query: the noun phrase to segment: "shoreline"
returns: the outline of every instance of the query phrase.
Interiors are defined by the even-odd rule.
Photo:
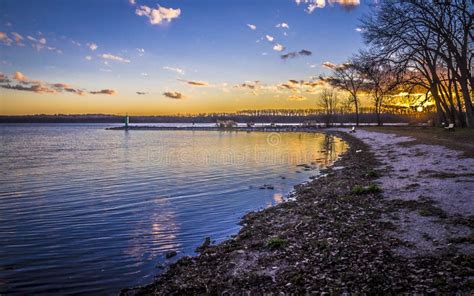
[[[261,211],[248,213],[241,220],[242,227],[236,236],[217,245],[203,245],[199,256],[183,257],[166,268],[151,285],[123,290],[122,295],[177,294],[203,294],[240,293],[244,292],[261,294],[266,292],[305,293],[311,292],[337,294],[348,293],[437,293],[472,292],[474,284],[470,267],[474,262],[473,255],[456,252],[445,252],[413,257],[402,256],[393,250],[410,247],[409,243],[393,234],[398,227],[396,220],[385,219],[401,209],[414,205],[396,204],[383,197],[378,179],[385,174],[374,154],[366,143],[344,132],[328,130],[326,132],[340,137],[350,145],[349,150],[325,172],[327,176],[295,186],[296,201],[289,201]]]

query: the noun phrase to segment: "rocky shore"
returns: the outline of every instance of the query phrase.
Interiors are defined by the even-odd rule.
[[[474,219],[472,215],[458,216],[445,213],[433,201],[421,199],[408,200],[396,197],[392,188],[386,193],[380,180],[390,175],[390,171],[364,142],[345,133],[332,131],[350,143],[350,149],[335,165],[334,169],[324,171],[325,176],[295,188],[295,199],[261,211],[248,213],[241,221],[242,228],[236,236],[218,245],[202,244],[199,256],[182,258],[170,266],[149,286],[123,290],[122,295],[150,295],[242,294],[257,295],[273,293],[296,294],[374,294],[379,295],[407,293],[412,294],[447,294],[472,295],[474,288],[473,268],[474,264],[474,254],[459,250],[458,244],[472,243],[472,230]],[[402,252],[398,251],[420,247],[398,234],[406,213],[423,213],[424,217],[443,220],[447,224],[468,228],[471,234],[455,240],[447,240],[433,252]]]

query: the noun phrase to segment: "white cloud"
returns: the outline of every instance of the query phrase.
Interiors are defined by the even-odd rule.
[[[129,3],[132,5],[136,5],[136,0],[129,0]]]
[[[257,29],[256,25],[251,24],[247,24],[248,27],[252,30],[256,30]]]
[[[164,66],[163,69],[166,70],[174,72],[179,74],[184,76],[185,72],[183,69],[179,68],[172,67],[166,66]]]
[[[284,46],[278,43],[273,46],[273,50],[280,52],[284,50],[285,48]]]
[[[155,9],[149,7],[144,4],[135,10],[136,15],[141,16],[146,16],[149,20],[151,25],[158,25],[165,21],[170,22],[174,19],[179,17],[181,13],[181,9],[166,8],[161,6],[159,6]]]
[[[277,28],[282,28],[289,29],[289,25],[287,23],[283,22],[276,25]]]
[[[305,11],[308,13],[312,13],[316,8],[322,8],[326,7],[326,4],[331,4],[329,5],[337,4],[341,5],[344,8],[350,9],[360,5],[360,0],[294,0],[297,5],[303,3],[307,6]]]
[[[38,40],[39,43],[43,45],[45,45],[47,42],[45,38],[42,38]]]
[[[330,69],[334,69],[337,65],[334,64],[334,63],[327,61],[323,63],[322,62],[322,66],[325,68]]]
[[[25,82],[29,81],[28,80],[28,78],[22,73],[18,71],[17,70],[14,74],[13,78],[18,81]]]
[[[13,40],[9,38],[7,34],[3,32],[0,32],[0,41],[9,46],[10,46],[13,41]]]
[[[105,54],[103,54],[100,56],[104,59],[106,59],[114,61],[126,63],[130,63],[130,60],[122,58],[123,57],[113,55],[109,53]]]
[[[265,37],[269,42],[273,42],[274,41],[274,37],[270,35],[265,35]]]
[[[15,32],[12,32],[11,34],[16,42],[19,43],[24,39],[23,36],[22,37],[19,33]]]
[[[87,43],[87,47],[88,46],[90,50],[95,51],[98,47],[98,45],[94,43]]]
[[[85,59],[89,61],[93,59],[92,58],[91,56],[86,56]]]
[[[141,75],[147,77],[148,75],[148,73],[143,73],[145,72],[141,73]]]

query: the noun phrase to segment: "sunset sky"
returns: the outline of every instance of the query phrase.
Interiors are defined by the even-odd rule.
[[[0,114],[75,113],[96,113],[141,115],[233,111],[245,109],[280,108],[315,108],[317,95],[321,87],[316,80],[317,76],[330,71],[323,65],[341,63],[363,46],[358,26],[360,19],[374,1],[342,0],[243,0],[239,1],[207,0],[87,0],[74,1],[54,0],[1,0],[0,6]]]

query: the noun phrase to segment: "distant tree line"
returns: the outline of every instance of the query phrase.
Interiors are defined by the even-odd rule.
[[[322,124],[331,125],[337,123],[355,123],[356,117],[353,112],[348,113],[340,112],[331,115],[331,120],[328,122],[326,113],[322,109],[318,110],[314,109],[313,112],[293,112],[294,110],[288,112],[271,110],[260,110],[232,113],[198,114],[193,115],[151,116],[130,116],[130,124],[146,123],[215,123],[220,120],[233,120],[237,122],[244,123],[304,123],[310,121]],[[59,114],[57,115],[35,115],[13,116],[0,116],[0,123],[124,123],[124,116],[116,115],[103,115],[99,114],[87,115],[73,115]],[[431,118],[431,113],[421,113],[404,109],[397,113],[383,113],[382,118],[385,122],[396,123],[407,123],[422,122]],[[366,123],[373,123],[377,122],[377,117],[372,108],[362,108],[359,117],[360,121]]]
[[[360,120],[360,94],[369,96],[379,124],[382,124],[382,113],[391,103],[399,92],[415,93],[424,93],[425,100],[434,100],[437,123],[453,123],[459,126],[474,127],[474,113],[472,103],[474,85],[473,70],[474,47],[473,43],[474,25],[473,17],[474,11],[472,0],[435,1],[431,0],[385,0],[373,5],[372,11],[363,18],[361,30],[368,49],[360,52],[341,65],[333,65],[331,76],[320,77],[331,86],[348,94],[348,98],[343,103],[354,109],[357,124]],[[342,102],[336,96],[328,96],[328,91],[323,91],[319,100],[329,114],[336,110],[331,106]]]

